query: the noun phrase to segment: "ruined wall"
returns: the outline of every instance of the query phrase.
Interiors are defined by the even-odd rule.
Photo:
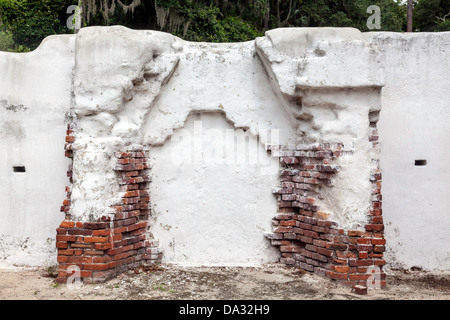
[[[354,29],[289,29],[268,31],[266,36],[246,43],[226,44],[189,43],[168,34],[154,31],[137,31],[117,26],[84,28],[77,35],[75,56],[73,122],[69,128],[66,148],[73,162],[70,178],[70,194],[62,209],[66,216],[57,231],[59,281],[65,281],[72,263],[82,270],[87,281],[99,281],[140,263],[162,262],[189,265],[252,265],[280,261],[348,283],[364,281],[369,275],[367,266],[383,266],[383,224],[380,218],[380,194],[373,190],[378,180],[378,144],[372,141],[380,107],[380,88],[384,85],[382,55]],[[277,225],[277,212],[311,217],[320,214],[322,220],[333,224],[311,237],[304,236],[309,230],[300,229],[294,232],[281,232]],[[115,154],[149,153],[141,159],[131,156],[118,165]],[[300,181],[291,176],[280,177],[280,169],[297,170]],[[311,239],[321,241],[328,254],[319,254]],[[300,184],[287,188],[287,177]],[[365,67],[354,77],[354,67]],[[353,238],[346,238],[347,230],[351,230]],[[272,191],[281,184],[281,193]],[[134,189],[123,189],[129,182]],[[126,178],[116,173],[125,170]],[[339,146],[331,151],[328,146]]]
[[[354,29],[281,29],[268,31],[265,36],[248,42],[225,44],[191,43],[161,32],[131,30],[121,27],[83,28],[78,35],[49,37],[36,52],[25,54],[0,53],[0,104],[3,150],[2,197],[0,257],[2,265],[59,263],[62,282],[70,265],[80,266],[84,280],[101,281],[137,264],[161,262],[191,265],[254,265],[278,261],[349,283],[366,280],[370,268],[384,265],[448,269],[448,250],[442,245],[447,242],[449,220],[437,212],[445,212],[446,171],[443,158],[445,135],[447,79],[439,72],[448,68],[448,34],[411,36],[387,33],[362,34]],[[411,165],[411,158],[428,160],[426,168]],[[13,166],[27,168],[25,173],[13,172]]]

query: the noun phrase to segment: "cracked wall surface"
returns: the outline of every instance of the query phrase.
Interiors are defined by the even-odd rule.
[[[74,221],[99,221],[114,213],[112,209],[122,196],[114,169],[114,153],[148,147],[151,161],[150,192],[151,222],[148,232],[157,239],[162,238],[163,262],[193,265],[224,265],[257,264],[277,261],[279,257],[262,234],[270,232],[270,221],[276,211],[276,199],[270,197],[270,191],[277,183],[280,170],[262,170],[262,163],[238,162],[237,158],[247,154],[269,159],[270,167],[277,168],[279,156],[269,152],[269,145],[294,146],[317,143],[341,143],[350,156],[337,159],[338,172],[329,187],[319,191],[315,205],[343,228],[365,230],[372,207],[370,178],[373,159],[377,160],[377,151],[368,139],[371,124],[377,124],[369,115],[380,110],[380,89],[383,84],[382,55],[354,29],[294,29],[269,31],[265,37],[244,43],[228,44],[189,43],[165,33],[131,30],[121,27],[82,29],[77,37],[74,80],[74,140],[70,145],[73,157],[70,207],[66,213]],[[357,56],[366,70],[355,77],[349,77],[354,64],[351,57]],[[239,148],[242,144],[244,149],[235,151],[233,159],[220,152]],[[239,145],[237,132],[249,134]],[[207,160],[213,153],[219,162]],[[232,133],[232,140],[226,140],[227,134]],[[256,140],[257,151],[251,148]],[[192,158],[183,158],[186,151]]]
[[[133,222],[147,234],[130,257],[151,259],[162,251],[162,261],[189,264],[258,264],[277,260],[280,253],[264,235],[271,231],[274,223],[293,223],[274,217],[281,206],[272,191],[282,183],[282,170],[295,169],[296,161],[306,166],[301,170],[326,170],[303,161],[313,161],[305,150],[329,144],[341,146],[338,155],[330,160],[337,171],[314,195],[314,211],[321,214],[317,219],[335,223],[342,232],[351,231],[346,241],[356,241],[356,236],[375,240],[374,247],[346,247],[346,251],[361,249],[363,253],[379,254],[381,234],[366,227],[384,222],[373,213],[381,214],[379,191],[379,160],[381,151],[383,178],[388,174],[388,194],[395,194],[398,183],[391,178],[394,171],[405,170],[392,165],[396,156],[392,143],[396,139],[395,126],[382,114],[386,104],[392,119],[402,122],[402,99],[395,96],[395,90],[407,82],[395,69],[406,70],[415,78],[413,65],[397,62],[396,52],[401,51],[404,57],[420,54],[420,47],[429,42],[428,34],[406,39],[401,34],[363,33],[351,28],[297,28],[269,30],[264,37],[242,43],[192,43],[161,32],[132,30],[120,26],[82,28],[77,36],[50,37],[34,52],[27,54],[0,53],[0,67],[4,75],[0,91],[1,133],[7,153],[2,175],[6,210],[1,212],[6,222],[2,235],[16,239],[12,243],[25,243],[41,248],[39,252],[22,254],[3,249],[4,265],[32,262],[37,264],[56,260],[56,251],[45,249],[62,219],[45,212],[62,210],[69,221],[92,227],[91,223],[108,223],[100,234],[114,232],[114,224],[126,218],[116,211],[118,203],[138,201],[151,210],[147,220]],[[146,176],[139,166],[118,171],[116,153],[137,152],[148,151],[148,186],[138,186],[144,195],[138,197],[127,196],[122,184],[123,174],[133,177]],[[388,236],[396,241],[386,243],[391,259],[409,265],[407,255],[400,248],[410,241],[404,230],[409,225],[396,214],[400,209],[391,200]],[[428,50],[420,62],[426,66],[440,64],[432,58],[441,54],[442,65],[446,67],[445,45],[448,33],[433,39],[436,50]],[[429,267],[445,265],[446,258],[435,252],[435,260],[412,259],[415,264]],[[430,87],[438,69],[423,67],[425,88]],[[245,144],[243,161],[229,146],[242,138]],[[72,161],[71,165],[55,150],[64,149],[64,138],[68,123],[66,154]],[[60,235],[77,232],[75,224],[64,222]],[[306,194],[284,195],[284,199],[311,201]],[[40,123],[54,123],[52,134],[42,131]],[[111,242],[131,250],[122,240],[114,240],[110,238],[94,240]],[[280,146],[284,152],[294,152],[290,158],[273,151],[272,146]],[[378,133],[388,148],[388,154],[378,143]],[[109,251],[115,259],[123,259],[123,253]],[[422,95],[417,101],[434,101],[428,95]],[[25,166],[26,173],[18,173],[11,169]],[[119,231],[125,239],[133,231]],[[74,240],[76,245],[81,245],[84,235]],[[377,121],[386,121],[377,133]],[[284,259],[289,259],[289,252],[280,251]],[[37,202],[43,209],[31,212]],[[54,170],[63,172],[54,181]],[[109,275],[117,272],[108,265]],[[197,239],[188,233],[195,229]],[[259,162],[247,155],[258,155]],[[99,278],[106,276],[96,269]],[[329,237],[322,229],[320,236]],[[388,85],[385,93],[385,73]],[[132,157],[128,161],[141,161]]]

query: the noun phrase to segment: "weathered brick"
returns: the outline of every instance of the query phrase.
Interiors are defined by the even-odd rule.
[[[84,256],[68,256],[67,261],[65,262],[70,263],[80,263],[78,264],[92,263],[92,257]]]
[[[109,242],[111,243],[103,243],[95,244],[95,246],[94,246],[96,250],[104,250],[111,249],[113,245],[113,243]]]
[[[95,264],[86,264],[83,266],[85,270],[108,270],[110,267],[110,263],[97,263]]]
[[[93,230],[92,233],[93,236],[107,236],[111,235],[112,231],[112,229],[108,229],[104,230]]]
[[[66,235],[56,235],[56,241],[59,241],[72,242],[76,241],[76,236]]]
[[[347,280],[348,278],[348,277],[347,273],[340,273],[329,271],[326,274],[326,276],[332,279],[339,280]]]
[[[72,249],[68,249],[64,250],[59,250],[57,251],[58,255],[72,255],[74,254],[74,250]]]
[[[93,234],[93,230],[78,228],[73,228],[71,229],[70,229],[66,232],[70,235],[82,235],[89,236]]]
[[[93,237],[84,237],[84,242],[87,243],[104,243],[108,241],[108,237],[102,237],[96,236],[98,237],[91,236]]]
[[[314,245],[321,247],[326,247],[327,243],[326,241],[314,239],[313,242]]]
[[[264,236],[268,239],[273,240],[271,239],[278,240],[283,239],[283,233],[265,233]]]
[[[382,224],[367,224],[365,227],[366,230],[369,231],[380,231],[384,230],[384,225]]]
[[[108,222],[85,222],[84,224],[84,228],[89,229],[106,229],[110,227],[110,223]]]
[[[367,252],[362,251],[358,253],[358,258],[363,259],[367,259],[369,256],[368,252]]]
[[[313,272],[314,270],[314,266],[303,262],[299,262],[298,264],[300,268],[301,268],[307,271]]]
[[[309,231],[310,230],[305,230],[304,233],[304,235],[311,238],[316,239],[319,237],[317,232]]]
[[[273,232],[276,233],[288,233],[293,232],[293,227],[284,227],[278,226],[280,227],[275,228]]]
[[[348,262],[349,266],[355,267],[362,266],[368,266],[373,265],[373,260],[369,259],[349,259]]]
[[[313,238],[304,236],[300,236],[299,239],[300,237],[300,241],[311,244],[313,243]]]
[[[298,222],[294,220],[282,220],[284,221],[280,221],[280,226],[297,226]]]
[[[327,257],[318,253],[313,253],[312,256],[313,259],[323,262],[327,262],[328,261]]]
[[[316,252],[322,255],[330,257],[333,255],[333,251],[331,250],[326,249],[321,247],[316,247]]]
[[[328,243],[326,247],[328,249],[332,250],[343,251],[347,250],[348,246],[347,244],[332,243]]]
[[[58,235],[66,235],[68,230],[64,228],[57,228],[56,231]]]
[[[345,266],[337,265],[339,266],[334,266],[333,269],[335,272],[342,273],[348,273],[350,271],[350,267],[349,266]]]
[[[352,288],[352,292],[356,292],[354,293],[361,295],[365,295],[367,294],[367,290],[368,290],[366,286],[360,285],[353,285]]]
[[[357,247],[357,251],[364,251],[369,252],[367,251],[372,251],[373,247],[372,245],[358,245]]]
[[[386,244],[386,240],[383,238],[372,238],[371,241],[372,244],[375,245],[382,245]]]

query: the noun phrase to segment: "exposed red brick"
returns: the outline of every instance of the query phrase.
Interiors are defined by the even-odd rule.
[[[384,230],[384,225],[382,224],[367,224],[365,227],[367,231],[380,231]]]
[[[372,238],[371,241],[372,244],[375,245],[382,245],[386,244],[386,240],[382,238]]]
[[[357,294],[362,295],[366,295],[367,293],[367,287],[362,285],[353,285],[352,287],[352,291],[356,293]]]
[[[328,271],[327,273],[326,271],[326,276],[332,279],[339,280],[347,280],[348,278],[348,277],[347,273],[340,273]]]
[[[83,267],[86,270],[106,270],[110,269],[110,264],[108,263],[98,263],[94,264],[84,264]]]

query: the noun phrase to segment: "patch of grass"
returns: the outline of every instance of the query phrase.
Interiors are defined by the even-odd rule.
[[[58,265],[54,265],[50,266],[47,266],[45,271],[43,275],[45,277],[56,278],[58,275],[57,268],[58,270]]]
[[[175,293],[176,291],[176,290],[168,288],[166,288],[164,283],[160,283],[159,285],[154,284],[153,287],[154,290],[159,290],[171,293]]]

